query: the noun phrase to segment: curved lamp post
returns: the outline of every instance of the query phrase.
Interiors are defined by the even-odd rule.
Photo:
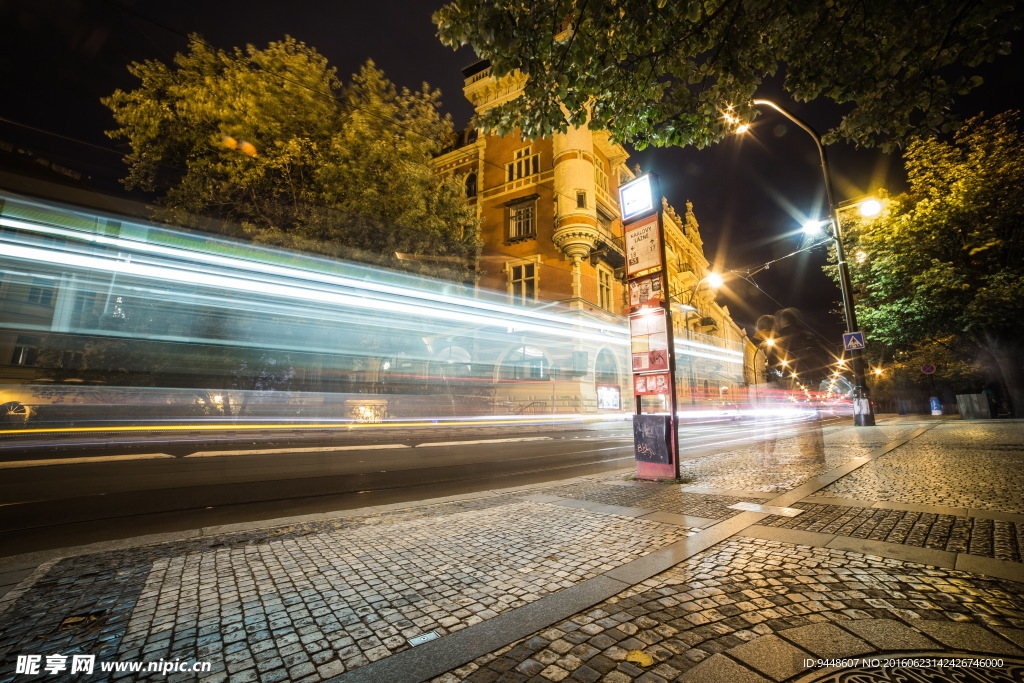
[[[670,296],[670,300],[679,305],[684,313],[683,322],[686,338],[691,340],[692,336],[689,325],[690,315],[698,310],[692,306],[698,294],[702,290],[702,286],[706,284],[708,288],[716,290],[723,285],[722,275],[712,271],[698,281],[690,294],[688,301],[685,305],[674,296]],[[696,380],[693,369],[693,360],[691,355],[687,352],[688,372],[688,388],[691,399],[691,405],[696,405],[696,396],[694,395]]]
[[[830,169],[820,137],[814,129],[791,113],[771,100],[755,99],[752,103],[757,106],[767,106],[781,114],[809,134],[815,142],[819,153],[826,194],[833,230],[833,240],[836,253],[846,327],[849,332],[857,332],[858,327],[849,274],[842,239],[838,205],[834,198],[833,187]],[[875,426],[875,421],[865,377],[862,354],[861,349],[855,349],[851,352],[851,363],[854,380],[854,425],[859,426]]]

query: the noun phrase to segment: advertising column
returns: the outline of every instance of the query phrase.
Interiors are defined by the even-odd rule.
[[[626,255],[626,274],[629,304],[626,312],[629,317],[634,405],[634,433],[636,476],[642,479],[677,479],[679,475],[675,373],[675,358],[660,206],[660,195],[656,175],[648,173],[619,188]]]

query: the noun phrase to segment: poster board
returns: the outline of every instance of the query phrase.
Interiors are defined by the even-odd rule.
[[[657,307],[665,300],[663,285],[663,280],[661,272],[656,272],[630,280],[628,284],[629,292],[629,306],[632,311],[644,307]]]
[[[646,310],[629,318],[631,346],[632,367],[633,373],[640,373],[664,371],[669,369],[669,342],[667,326],[667,318],[663,309]]]
[[[629,279],[646,270],[662,268],[662,256],[660,228],[660,218],[659,214],[655,214],[624,227],[624,237],[626,253],[626,274]]]

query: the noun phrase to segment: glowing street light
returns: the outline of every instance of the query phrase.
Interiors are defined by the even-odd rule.
[[[858,210],[861,216],[868,218],[872,218],[878,216],[882,210],[882,204],[879,200],[872,197],[862,201],[858,205]]]
[[[708,289],[718,289],[723,286],[724,282],[722,276],[716,272],[710,272],[697,283],[690,292],[690,296],[686,304],[682,304],[674,295],[677,304],[681,305],[683,309],[688,314],[697,310],[693,307],[693,303],[699,292],[706,288],[701,286],[706,284]]]
[[[821,235],[824,231],[824,227],[829,223],[826,221],[809,220],[802,225],[802,231],[809,236]]]
[[[752,101],[755,106],[767,106],[784,116],[811,136],[818,150],[833,230],[832,238],[836,252],[845,321],[848,332],[855,332],[859,330],[857,322],[848,267],[842,239],[842,230],[839,212],[839,206],[835,200],[830,169],[824,147],[817,132],[805,122],[771,100],[756,99]],[[865,377],[862,355],[861,349],[855,349],[850,351],[854,380],[854,424],[858,426],[874,426],[875,421]],[[725,119],[730,122],[740,123],[732,113],[725,113]],[[868,205],[867,210],[877,208],[880,212],[881,204],[876,207],[868,202],[860,202]]]

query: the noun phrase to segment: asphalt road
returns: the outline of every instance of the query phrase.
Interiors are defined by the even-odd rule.
[[[0,461],[0,556],[137,536],[440,497],[476,491],[540,483],[629,467],[633,460],[631,424],[620,422],[577,428],[519,430],[503,435],[492,430],[462,430],[445,434],[395,431],[356,441],[320,434],[314,442],[279,435],[271,442],[242,445],[162,437],[134,438],[130,444],[114,444],[109,440],[73,443],[73,439],[54,440],[51,448],[6,449]],[[762,431],[751,423],[723,421],[680,426],[681,458],[686,459],[735,447],[740,442],[757,438]]]

